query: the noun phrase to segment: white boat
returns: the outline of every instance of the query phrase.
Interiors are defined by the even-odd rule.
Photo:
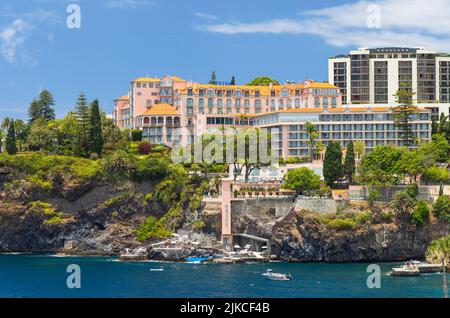
[[[268,279],[270,280],[281,281],[289,281],[293,279],[291,275],[290,274],[276,273],[272,272],[271,268],[266,271],[266,273],[261,274],[264,276]]]
[[[418,265],[414,263],[410,262],[408,262],[403,265],[404,266],[392,268],[392,270],[389,274],[390,276],[403,277],[415,277],[420,275],[420,271]]]

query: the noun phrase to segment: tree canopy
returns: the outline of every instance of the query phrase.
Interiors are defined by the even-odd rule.
[[[266,76],[262,76],[254,79],[246,85],[263,86],[268,86],[271,84],[275,85],[279,85],[280,83],[276,80]]]
[[[55,104],[52,94],[47,90],[43,90],[40,94],[39,98],[32,101],[28,110],[29,122],[32,123],[38,119],[41,118],[48,121],[55,119],[55,113],[53,108],[52,108]]]
[[[296,190],[297,194],[309,193],[316,190],[319,190],[320,186],[320,178],[314,171],[310,169],[305,167],[300,168],[291,170],[287,172],[286,179],[283,186],[286,189]]]
[[[343,176],[342,154],[342,150],[339,142],[331,141],[328,146],[326,151],[324,160],[323,165],[323,173],[326,184],[330,187],[334,186],[336,182],[340,182]]]

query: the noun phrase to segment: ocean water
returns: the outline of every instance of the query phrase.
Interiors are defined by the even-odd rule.
[[[387,276],[387,272],[398,263],[380,263],[382,273],[380,289],[368,289],[366,282],[368,275],[366,271],[368,264],[359,263],[343,264],[322,264],[310,263],[306,264],[274,262],[261,264],[210,265],[192,264],[143,262],[139,263],[124,263],[108,257],[62,257],[47,255],[0,255],[0,297],[168,297],[308,297],[442,297],[442,278],[440,274],[429,274],[411,278],[399,278]],[[78,264],[81,270],[81,289],[69,289],[66,284],[67,277],[71,274],[65,271],[70,264]],[[270,268],[275,272],[290,273],[295,280],[289,281],[270,281],[260,275]],[[161,268],[165,271],[150,271]]]

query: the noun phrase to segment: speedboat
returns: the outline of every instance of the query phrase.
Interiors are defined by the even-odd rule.
[[[390,276],[405,277],[415,277],[420,275],[420,271],[418,265],[411,262],[408,262],[403,265],[404,266],[392,268],[392,270],[389,274]]]
[[[270,280],[281,281],[289,281],[293,279],[291,275],[290,274],[276,273],[271,271],[273,270],[269,269],[265,273],[261,274],[264,276],[268,279]]]

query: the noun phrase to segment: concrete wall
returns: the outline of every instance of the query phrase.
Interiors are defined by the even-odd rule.
[[[269,222],[274,220],[278,218],[286,216],[294,205],[293,198],[247,198],[245,199],[232,201],[232,215],[233,223],[240,215],[245,214],[251,215],[258,218],[262,222]]]
[[[420,186],[419,191],[418,200],[423,200],[433,203],[439,195],[439,186]],[[389,189],[378,187],[373,187],[380,192],[380,198],[376,201],[385,202],[390,202],[394,194],[399,191],[403,190],[408,186],[396,186]],[[350,192],[350,199],[355,200],[367,200],[368,196],[368,188],[361,186],[351,186],[349,190]],[[450,186],[445,184],[444,189],[444,194],[450,195]]]
[[[334,213],[337,211],[338,207],[342,206],[342,207],[346,205],[346,201],[336,201],[332,199],[318,199],[313,198],[309,199],[298,199],[295,206],[298,208],[303,209],[307,209],[315,212],[322,213]]]

